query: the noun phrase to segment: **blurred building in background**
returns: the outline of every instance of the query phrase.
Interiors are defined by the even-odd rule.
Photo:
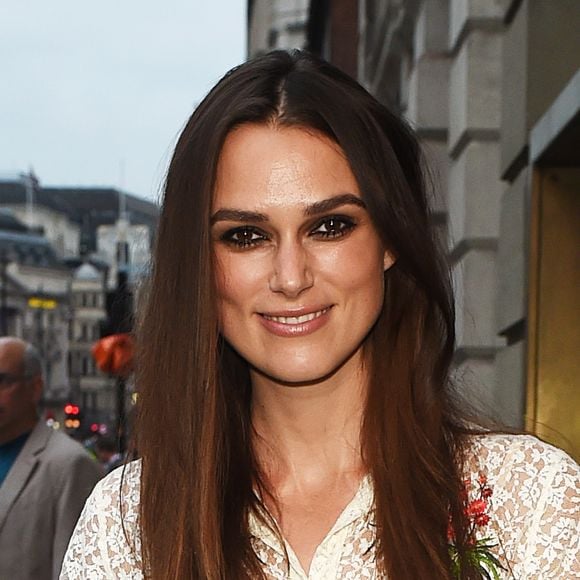
[[[118,327],[119,321],[110,319],[119,314],[119,309],[111,307],[115,298],[119,276],[126,280],[130,291],[135,292],[147,272],[151,246],[157,223],[158,208],[155,204],[112,188],[44,188],[33,174],[0,177],[0,334],[10,334],[24,338],[38,347],[45,363],[45,384],[44,405],[48,415],[58,417],[65,403],[72,402],[79,406],[84,428],[89,424],[114,424],[116,411],[115,380],[98,371],[91,353],[92,345],[107,331]]]
[[[108,287],[112,288],[116,283],[116,275],[118,263],[123,262],[128,271],[129,279],[133,281],[140,279],[148,266],[151,246],[156,226],[158,214],[158,206],[151,202],[112,188],[44,188],[45,194],[70,209],[68,216],[80,227],[80,238],[77,255],[88,257],[94,262],[100,262],[110,268],[106,278]],[[127,244],[128,256],[118,256],[118,243]]]
[[[248,0],[248,52],[252,55],[260,54],[269,50],[274,47],[284,49],[305,46],[309,9],[309,0]]]
[[[458,380],[503,422],[534,430],[569,450],[580,449],[580,423],[576,417],[580,402],[580,311],[578,307],[580,227],[580,4],[577,0],[310,0],[307,4],[280,0],[273,2],[250,1],[248,11],[248,51],[250,56],[275,48],[305,47],[327,59],[354,77],[383,103],[407,117],[418,133],[436,177],[433,220],[446,240],[456,289],[458,339],[455,364]],[[283,30],[301,31],[292,40]],[[294,23],[279,14],[295,15]]]
[[[106,301],[106,270],[98,268],[86,260],[73,271],[70,289],[70,305],[72,314],[69,329],[70,344],[68,365],[72,398],[83,409],[93,411],[92,422],[97,423],[110,421],[113,417],[109,416],[115,409],[114,380],[100,372],[96,365],[91,352],[92,345],[101,338],[101,329],[107,318]]]
[[[71,276],[65,262],[60,258],[47,238],[36,228],[29,228],[11,211],[0,207],[0,335],[16,335],[35,344],[41,353],[45,366],[45,398],[48,404],[66,396],[69,390],[69,383],[66,360],[69,346],[68,329],[70,316],[68,294]]]

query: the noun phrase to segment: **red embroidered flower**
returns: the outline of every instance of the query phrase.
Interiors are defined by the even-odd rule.
[[[469,479],[464,480],[464,487],[461,491],[460,496],[465,506],[464,512],[468,520],[467,538],[465,547],[468,558],[481,571],[484,578],[499,578],[498,570],[504,569],[492,550],[498,545],[489,536],[477,540],[476,531],[488,525],[491,518],[487,512],[490,506],[489,501],[493,494],[492,488],[488,484],[487,476],[481,471],[474,486]],[[447,532],[453,574],[455,578],[461,578],[461,569],[458,550],[455,544],[456,539],[450,516]],[[475,499],[469,500],[469,490],[475,486]]]
[[[466,509],[466,515],[474,522],[476,517],[483,515],[486,511],[488,506],[486,501],[483,499],[475,499],[469,503]]]

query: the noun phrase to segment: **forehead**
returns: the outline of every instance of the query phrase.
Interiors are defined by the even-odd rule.
[[[232,131],[226,139],[219,160],[213,204],[214,210],[223,207],[272,207],[298,204],[303,205],[338,194],[351,193],[360,196],[358,185],[344,154],[338,145],[319,132],[299,127],[275,127],[267,125],[246,124]]]
[[[21,368],[23,355],[24,351],[24,347],[21,343],[14,341],[0,340],[0,372],[19,372]]]

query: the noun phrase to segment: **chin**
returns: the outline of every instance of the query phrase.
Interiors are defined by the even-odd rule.
[[[256,369],[257,372],[265,376],[273,382],[288,387],[299,387],[316,385],[322,382],[329,374],[316,375],[311,372],[298,373],[295,371],[291,371],[287,373],[282,372],[278,369],[271,373]]]
[[[341,367],[343,363],[339,361],[334,364],[330,363],[324,364],[318,359],[315,361],[292,361],[287,358],[277,364],[273,361],[266,365],[253,365],[254,371],[266,377],[275,382],[289,386],[307,386],[319,383],[330,377]]]

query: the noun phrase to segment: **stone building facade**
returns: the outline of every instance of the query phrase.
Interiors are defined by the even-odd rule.
[[[106,273],[87,261],[74,270],[70,286],[71,320],[69,331],[70,344],[68,366],[72,392],[74,400],[79,402],[82,409],[91,409],[93,421],[113,424],[116,399],[114,390],[115,384],[114,380],[100,372],[95,363],[91,350],[95,342],[100,338],[102,325],[107,318],[106,303]]]
[[[0,209],[0,315],[1,325],[0,334],[20,336],[36,345],[42,355],[45,382],[44,397],[45,403],[49,406],[67,396],[70,387],[67,366],[67,353],[69,348],[68,329],[70,318],[68,291],[71,277],[70,271],[58,256],[50,243],[40,234],[30,230],[10,211]]]
[[[310,0],[306,39],[296,46],[309,48],[349,73],[390,108],[406,116],[417,131],[435,175],[434,219],[445,237],[455,285],[457,313],[456,379],[480,406],[508,424],[534,430],[570,449],[570,442],[580,449],[580,425],[573,415],[580,405],[579,369],[580,316],[573,288],[580,287],[577,253],[579,239],[580,161],[580,3],[574,0]]]
[[[91,352],[92,346],[100,337],[107,314],[107,293],[115,290],[120,266],[128,276],[130,285],[135,293],[142,278],[146,275],[159,208],[154,204],[111,188],[44,188],[34,176],[23,175],[0,181],[0,310],[3,327],[0,331],[27,339],[39,348],[45,362],[45,408],[56,417],[64,402],[71,401],[80,406],[87,420],[113,425],[117,401],[114,380],[97,370]]]

